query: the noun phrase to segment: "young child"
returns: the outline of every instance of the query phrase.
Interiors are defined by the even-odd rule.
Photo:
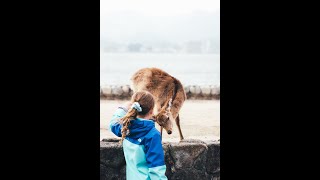
[[[161,140],[160,132],[155,127],[155,122],[151,119],[155,102],[152,94],[145,92],[136,92],[132,97],[130,102],[123,106],[118,108],[114,114],[110,123],[110,130],[116,135],[123,138],[119,142],[123,144],[123,149],[126,162],[126,180],[145,180],[149,179],[154,180],[168,180],[165,175],[166,167],[164,160],[164,155]]]

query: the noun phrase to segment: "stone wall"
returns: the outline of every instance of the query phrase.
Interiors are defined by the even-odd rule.
[[[187,99],[220,99],[220,87],[218,86],[214,86],[210,85],[206,86],[190,85],[184,86],[184,87],[187,97]],[[110,100],[117,99],[124,99],[129,100],[133,93],[132,90],[129,85],[114,85],[112,86],[106,86],[100,87],[100,99],[106,99]]]
[[[165,161],[167,168],[166,175],[169,180],[220,180],[220,141],[208,141],[204,142],[199,140],[182,140],[184,141],[173,143],[164,142],[163,147],[165,155]],[[126,168],[122,147],[123,146],[119,144],[118,139],[105,139],[100,142],[100,180],[126,180],[125,176]]]

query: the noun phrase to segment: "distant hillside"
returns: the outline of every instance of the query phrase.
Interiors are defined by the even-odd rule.
[[[113,50],[119,48],[126,52],[129,49],[137,50],[150,51],[157,49],[166,48],[166,51],[177,51],[186,50],[190,47],[200,45],[201,50],[216,53],[220,51],[220,12],[210,13],[206,13],[198,12],[170,17],[164,16],[146,16],[142,14],[130,12],[125,12],[121,13],[116,13],[110,14],[102,19],[101,20],[101,48]]]

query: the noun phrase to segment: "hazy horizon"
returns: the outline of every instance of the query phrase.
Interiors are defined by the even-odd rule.
[[[173,1],[165,0],[161,1],[151,0],[138,0],[134,1],[126,0],[113,1],[109,0],[101,0],[100,16],[100,32],[101,46],[102,48],[113,43],[127,43],[156,44],[163,44],[168,43],[181,44],[193,41],[210,41],[211,45],[215,49],[220,50],[220,1],[196,0],[184,0],[186,1],[178,0]]]

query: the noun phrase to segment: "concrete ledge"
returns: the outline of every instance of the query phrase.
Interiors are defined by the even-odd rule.
[[[207,85],[205,86],[191,85],[183,86],[188,99],[220,99],[220,86]],[[105,99],[109,100],[122,99],[126,100],[130,99],[133,93],[133,92],[129,85],[116,85],[110,86],[106,86],[100,87],[100,99]]]
[[[167,168],[166,175],[169,180],[179,180],[177,179],[190,180],[198,179],[207,180],[220,180],[220,141],[206,141],[194,140],[190,139],[188,140],[184,140],[178,143],[172,143],[164,142],[163,145],[165,157],[165,161]],[[125,171],[125,166],[126,168],[122,147],[119,143],[119,139],[113,138],[115,139],[105,139],[100,142],[100,180],[114,180],[112,179],[120,180],[124,180],[126,176]]]

